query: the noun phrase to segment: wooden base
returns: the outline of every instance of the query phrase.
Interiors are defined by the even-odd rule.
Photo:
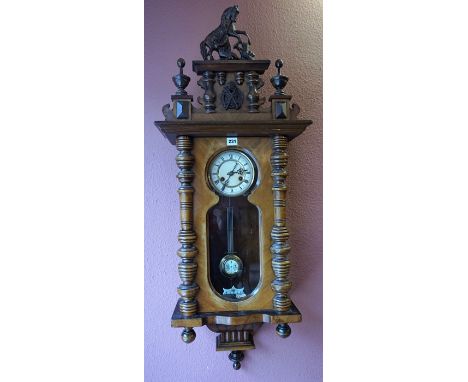
[[[301,322],[302,318],[301,313],[291,301],[291,306],[289,310],[284,312],[280,312],[273,310],[260,310],[224,312],[207,312],[197,313],[189,317],[186,317],[181,314],[177,303],[171,319],[171,327],[198,327],[206,325],[232,325],[230,326],[258,323],[271,323],[276,324]]]

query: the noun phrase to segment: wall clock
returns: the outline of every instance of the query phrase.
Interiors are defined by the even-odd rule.
[[[271,94],[268,101],[259,94],[264,82],[261,76],[270,65],[270,60],[255,60],[247,33],[236,29],[235,25],[239,12],[238,6],[232,6],[223,12],[220,25],[200,44],[202,60],[191,62],[203,94],[195,102],[185,89],[191,78],[184,73],[185,61],[178,59],[179,73],[172,78],[177,88],[171,103],[162,107],[165,120],[154,122],[161,132],[178,150],[177,157],[180,207],[179,258],[178,270],[181,282],[177,289],[179,296],[171,320],[171,326],[182,328],[182,340],[188,344],[196,338],[194,328],[204,326],[216,333],[216,351],[227,351],[235,369],[239,369],[246,350],[255,349],[254,333],[263,323],[276,324],[276,334],[286,339],[292,332],[289,324],[302,321],[301,313],[288,296],[292,285],[288,277],[290,268],[286,209],[288,142],[303,132],[313,122],[298,119],[299,108],[284,91],[289,78],[280,73],[284,62],[276,59],[277,74],[271,78]]]

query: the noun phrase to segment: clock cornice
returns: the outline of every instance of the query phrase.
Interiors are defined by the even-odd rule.
[[[210,121],[156,121],[155,124],[163,135],[174,145],[176,144],[176,137],[180,135],[195,137],[230,137],[234,136],[243,137],[272,137],[276,135],[282,135],[288,137],[288,140],[292,140],[303,132],[308,126],[312,124],[312,120],[255,120],[245,121],[239,120],[231,121],[214,120]]]

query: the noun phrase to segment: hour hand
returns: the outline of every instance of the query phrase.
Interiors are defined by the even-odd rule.
[[[226,174],[229,176],[231,176],[235,174],[243,175],[244,171],[244,169],[242,168],[240,168],[236,171],[232,171]]]
[[[236,168],[238,164],[237,161],[232,171],[228,172],[227,174],[229,177],[233,175],[233,174],[237,172],[238,171],[234,171]]]

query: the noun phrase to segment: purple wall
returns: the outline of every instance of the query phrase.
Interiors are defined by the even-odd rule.
[[[322,381],[322,20],[322,1],[279,1],[215,0],[153,1],[147,0],[145,7],[145,381],[177,382],[214,380],[222,376],[223,381]],[[176,289],[180,282],[177,270],[177,235],[179,228],[177,167],[175,163],[176,149],[153,127],[153,121],[163,119],[161,107],[169,101],[175,89],[170,78],[177,72],[176,59],[181,56],[187,61],[186,72],[193,79],[187,90],[196,97],[201,94],[191,67],[191,60],[200,59],[199,43],[218,23],[222,10],[236,3],[241,7],[238,28],[249,32],[257,59],[284,59],[283,73],[290,78],[286,90],[301,107],[300,118],[313,120],[314,124],[302,135],[290,143],[290,151],[288,207],[292,268],[290,277],[293,283],[290,295],[303,314],[303,323],[291,325],[293,334],[287,339],[281,339],[275,333],[275,325],[264,325],[255,335],[256,350],[247,352],[240,371],[234,371],[227,357],[228,352],[215,352],[215,334],[205,328],[196,328],[197,338],[191,345],[185,345],[180,338],[181,329],[171,329],[170,318],[178,297]],[[273,92],[268,80],[274,72],[274,67],[265,73],[262,95]]]

